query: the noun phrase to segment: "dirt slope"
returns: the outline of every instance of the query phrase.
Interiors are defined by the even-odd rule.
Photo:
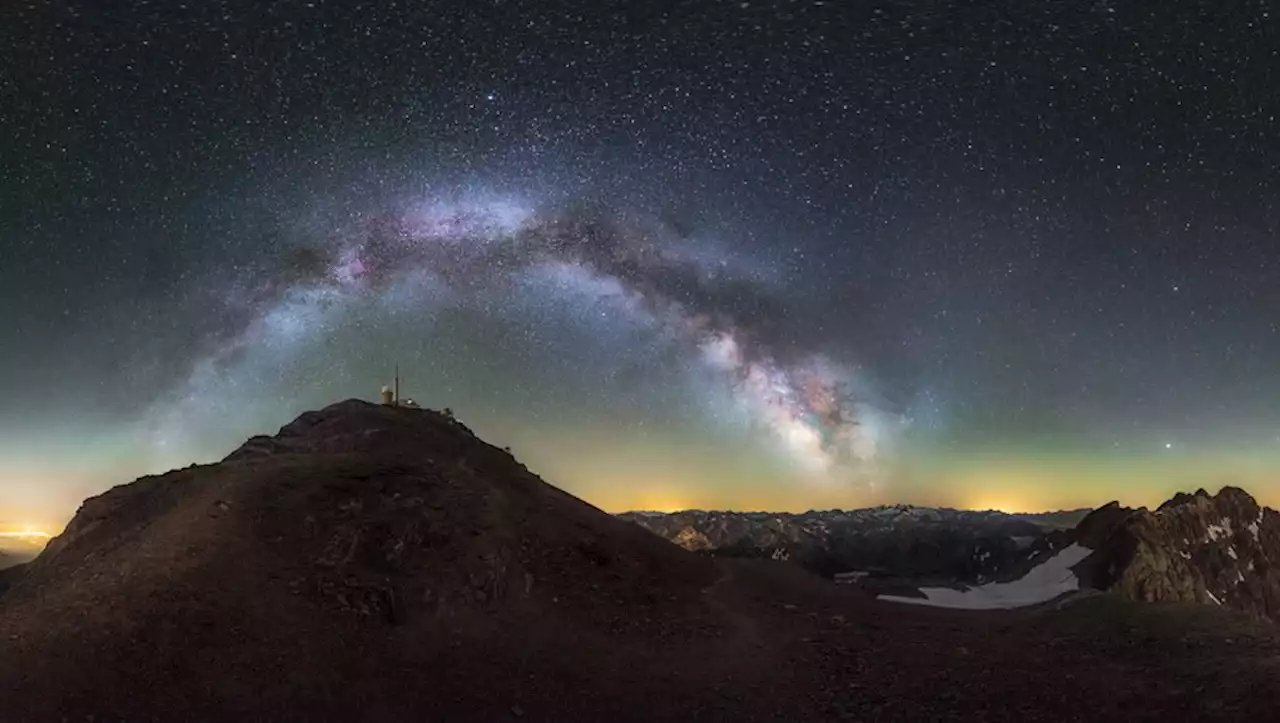
[[[221,463],[139,480],[87,501],[69,528],[0,595],[0,721],[340,720],[395,721],[979,720],[983,721],[1166,720],[1173,714],[1217,721],[1264,715],[1280,691],[1275,638],[1226,616],[1201,630],[1089,601],[1065,608],[996,615],[913,609],[868,600],[780,562],[715,560],[694,555],[549,486],[457,423],[433,412],[385,408],[352,400],[300,418],[272,438],[256,438]]]

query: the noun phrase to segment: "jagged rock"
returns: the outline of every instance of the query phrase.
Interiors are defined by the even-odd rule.
[[[1135,511],[1121,506],[1118,502],[1114,501],[1096,509],[1083,519],[1075,528],[1075,541],[1084,546],[1095,550],[1101,547],[1116,529],[1135,513]]]
[[[1179,493],[1153,511],[1126,509],[1113,502],[1099,509],[1080,523],[1075,532],[1079,541],[1096,552],[1076,569],[1085,584],[1095,588],[1114,591],[1130,599],[1145,601],[1176,601],[1220,604],[1273,620],[1280,620],[1280,571],[1273,569],[1273,561],[1280,559],[1280,518],[1275,511],[1262,507],[1244,490],[1227,486],[1214,496],[1201,489],[1192,494]]]
[[[677,532],[672,538],[672,542],[685,549],[696,552],[714,549],[714,546],[707,536],[692,526],[686,526]]]

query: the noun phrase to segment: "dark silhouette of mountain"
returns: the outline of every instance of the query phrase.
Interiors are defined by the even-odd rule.
[[[352,401],[303,415],[271,437],[255,437],[221,462],[139,479],[86,501],[65,531],[34,561],[4,576],[0,596],[0,719],[19,721],[283,720],[448,721],[925,720],[1019,721],[1266,720],[1280,688],[1269,662],[1280,653],[1280,639],[1243,616],[1212,606],[1141,606],[1105,595],[1068,605],[988,614],[889,604],[814,576],[790,562],[695,555],[538,480],[506,452],[485,443],[449,415]]]

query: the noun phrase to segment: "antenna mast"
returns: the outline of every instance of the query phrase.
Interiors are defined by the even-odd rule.
[[[399,391],[400,385],[399,368],[398,363],[395,367],[394,384],[394,404],[399,407],[400,399]]]

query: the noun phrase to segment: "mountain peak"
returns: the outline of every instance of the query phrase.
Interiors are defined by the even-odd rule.
[[[42,713],[44,697],[0,690],[8,712],[25,721],[112,709],[120,719],[233,719],[216,689],[192,688],[192,659],[208,670],[280,671],[253,684],[266,718],[403,719],[392,710],[376,716],[358,708],[361,699],[393,700],[419,711],[448,703],[417,683],[432,673],[475,702],[505,685],[495,675],[522,685],[527,648],[506,649],[492,642],[552,628],[566,641],[616,636],[667,635],[693,641],[719,630],[697,603],[699,590],[715,581],[714,561],[687,553],[540,480],[506,452],[482,441],[447,413],[347,400],[300,416],[273,435],[252,438],[221,462],[139,479],[87,500],[66,529],[5,591],[0,612],[0,635],[13,654],[0,656],[0,681],[20,681],[28,663],[43,676],[33,691],[53,685],[67,709]],[[353,708],[323,711],[332,680],[361,680],[362,689],[341,695]],[[564,642],[538,639],[554,656],[544,664],[574,667]],[[458,710],[447,717],[497,719],[497,711]],[[150,693],[142,697],[135,681],[146,679]]]
[[[401,407],[371,403],[357,399],[348,399],[314,411],[305,412],[284,426],[274,435],[254,436],[225,458],[224,462],[235,462],[289,454],[346,454],[373,453],[396,456],[414,455],[423,451],[422,441],[429,438],[437,445],[448,442],[451,448],[476,442],[475,434],[447,410],[437,411],[416,407]]]
[[[1085,578],[1096,587],[1115,590],[1130,598],[1143,601],[1191,601],[1230,606],[1261,617],[1276,619],[1280,612],[1280,573],[1269,562],[1280,558],[1280,518],[1264,509],[1245,490],[1227,485],[1214,496],[1201,488],[1193,494],[1179,493],[1151,512],[1127,510],[1112,502],[1084,520],[1077,529],[1077,538],[1097,551],[1084,567]]]

